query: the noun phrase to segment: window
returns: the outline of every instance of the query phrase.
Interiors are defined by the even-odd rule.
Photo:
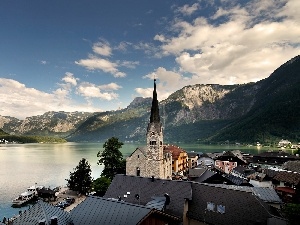
[[[150,145],[156,145],[156,141],[150,141]]]
[[[207,202],[207,210],[211,211],[215,211],[215,210],[214,207],[215,209],[215,204],[211,202]]]
[[[137,167],[136,172],[137,176],[140,176],[140,169],[141,168]]]
[[[217,212],[223,214],[225,213],[225,206],[221,205],[217,205]]]

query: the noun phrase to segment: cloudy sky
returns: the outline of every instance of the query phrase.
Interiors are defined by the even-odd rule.
[[[267,77],[279,66],[300,53],[300,0],[144,0],[113,0],[109,1],[89,0],[0,0],[0,115],[16,117],[22,119],[28,116],[40,115],[47,111],[94,111],[113,110],[126,107],[136,96],[151,97],[154,77],[158,79],[157,84],[159,101],[167,98],[169,94],[187,85],[196,84],[239,84],[258,81]]]

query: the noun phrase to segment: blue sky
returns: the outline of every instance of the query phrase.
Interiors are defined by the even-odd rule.
[[[13,0],[0,0],[0,96],[1,102],[0,115],[16,117],[22,119],[29,116],[40,115],[48,111],[85,111],[94,112],[124,108],[137,96],[148,97],[152,95],[153,79],[156,76],[159,101],[165,99],[172,93],[187,85],[198,84],[239,84],[258,81],[267,77],[279,66],[300,53],[300,0],[167,0],[113,0],[109,1],[91,0]]]

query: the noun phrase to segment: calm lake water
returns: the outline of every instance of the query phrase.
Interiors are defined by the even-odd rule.
[[[26,208],[16,209],[11,207],[11,200],[26,190],[26,188],[35,184],[42,185],[47,187],[66,186],[65,179],[69,178],[69,173],[72,172],[82,158],[86,158],[91,166],[93,179],[100,176],[103,166],[97,165],[97,152],[103,149],[103,143],[64,143],[62,144],[14,144],[0,145],[0,221],[2,221],[3,217],[10,218]],[[268,148],[262,148],[258,149],[254,146],[250,147],[242,146],[219,145],[179,144],[175,144],[189,152],[193,151],[198,152],[220,152],[230,150],[238,149],[244,152],[253,154],[270,149]],[[130,154],[139,146],[143,146],[143,144],[125,143],[121,149],[124,157]]]

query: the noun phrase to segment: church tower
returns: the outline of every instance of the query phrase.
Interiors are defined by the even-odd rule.
[[[154,78],[154,86],[152,104],[151,110],[150,121],[148,124],[147,131],[147,147],[148,151],[147,152],[147,156],[149,159],[156,160],[162,160],[163,156],[163,131],[161,121],[160,123],[159,109],[156,90],[156,81]]]
[[[150,120],[148,124],[147,129],[146,139],[147,145],[144,147],[140,147],[135,150],[126,160],[126,175],[131,175],[147,177],[152,177],[164,179],[171,179],[172,175],[172,155],[169,153],[164,153],[163,140],[163,132],[162,123],[160,122],[159,107],[157,98],[156,85],[156,79],[154,79],[154,86],[152,103],[151,110]]]

